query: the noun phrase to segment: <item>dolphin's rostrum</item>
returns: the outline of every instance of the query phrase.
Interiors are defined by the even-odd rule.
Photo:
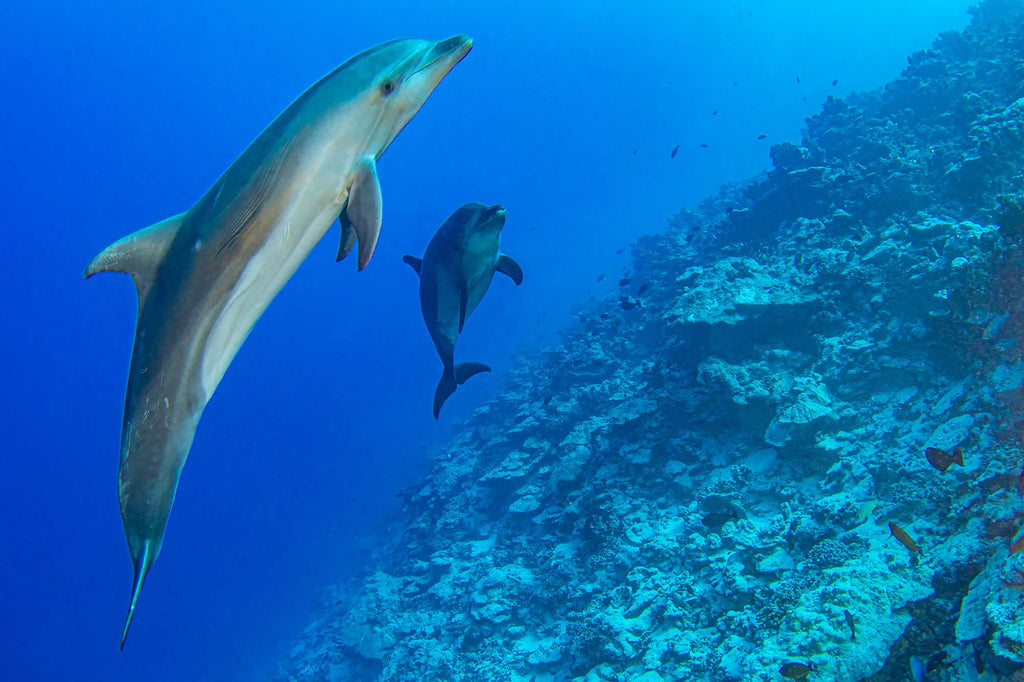
[[[477,373],[490,370],[489,366],[474,362],[454,364],[454,348],[466,320],[484,296],[496,271],[506,274],[519,286],[524,276],[519,265],[509,256],[500,253],[500,234],[505,222],[506,212],[501,205],[489,206],[470,202],[456,210],[440,227],[430,241],[422,259],[407,255],[402,259],[420,275],[419,292],[422,316],[444,367],[433,401],[433,415],[437,420],[442,405],[457,387]]]
[[[436,42],[409,39],[387,42],[353,57],[305,91],[240,156],[198,202],[187,211],[128,236],[105,249],[86,267],[86,278],[104,270],[130,273],[138,290],[138,315],[126,395],[119,470],[119,503],[134,568],[133,592],[121,640],[122,649],[143,584],[158,554],[181,471],[187,457],[200,416],[237,351],[264,310],[340,213],[342,225],[342,257],[358,242],[358,268],[364,268],[378,240],[382,211],[375,163],[445,76],[471,49],[471,40],[463,35]]]

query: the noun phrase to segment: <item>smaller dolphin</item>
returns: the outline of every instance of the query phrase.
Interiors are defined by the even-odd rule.
[[[422,259],[407,255],[402,259],[420,275],[419,293],[422,314],[429,333],[444,366],[443,374],[436,389],[433,404],[433,415],[437,420],[442,405],[457,387],[479,372],[490,371],[489,366],[473,362],[454,364],[454,348],[466,320],[484,296],[496,271],[509,275],[517,285],[522,284],[523,272],[518,263],[508,256],[500,253],[500,234],[505,222],[506,212],[501,205],[489,206],[470,202],[456,210],[440,227],[430,241]]]

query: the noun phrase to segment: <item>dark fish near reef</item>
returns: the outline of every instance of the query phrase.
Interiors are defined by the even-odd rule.
[[[159,554],[178,483],[205,407],[242,344],[266,308],[338,217],[343,231],[339,260],[358,244],[358,269],[365,268],[375,249],[381,228],[382,201],[376,163],[450,70],[468,53],[473,42],[464,35],[440,41],[398,40],[384,43],[352,58],[310,87],[264,130],[190,209],[118,240],[94,258],[85,271],[86,278],[107,270],[131,274],[138,293],[137,323],[126,392],[118,476],[120,511],[134,569],[133,587],[121,639],[122,650],[146,577]],[[224,480],[225,488],[238,481]]]
[[[648,290],[649,286],[648,284],[644,284],[639,287],[637,294],[640,295],[644,294],[647,290]]]
[[[792,662],[784,664],[778,672],[785,678],[790,679],[806,679],[814,669],[812,665],[800,663]]]
[[[738,511],[734,508],[727,511],[722,511],[710,512],[704,515],[702,519],[702,524],[709,528],[720,529],[726,523],[740,518]]]
[[[1020,552],[1024,552],[1024,535],[1022,535],[1020,539],[1010,545],[1009,554],[1012,555]]]
[[[852,614],[849,610],[844,610],[844,617],[846,623],[850,629],[851,633],[851,641],[856,641],[856,627],[854,618]]]
[[[834,79],[832,82],[833,87],[834,86],[838,85],[838,79]]]
[[[603,273],[601,274],[599,274],[597,278],[597,281],[600,282],[604,280],[606,275]]]
[[[928,461],[933,467],[941,472],[946,472],[952,464],[957,464],[962,467],[965,466],[962,454],[962,448],[958,446],[950,453],[939,448],[931,447],[926,447],[926,457]]]
[[[616,251],[617,256],[623,254],[625,250],[624,248],[621,248]]]
[[[610,317],[609,313],[604,312],[606,313],[600,313],[600,319],[605,320],[606,320]]]
[[[908,533],[893,522],[889,522],[888,524],[891,534],[895,538],[912,553],[916,553],[920,551],[920,547],[913,540]]]
[[[992,494],[1002,490],[1012,489],[1017,488],[1019,491],[1020,481],[1020,477],[1016,474],[1005,472],[1003,473],[995,474],[978,482],[977,486],[987,493]]]
[[[670,154],[670,158],[675,158],[677,155],[680,148],[680,144],[677,144],[673,149]]]
[[[767,135],[765,134],[760,134],[757,139],[759,140],[763,140],[767,138]]]
[[[622,287],[628,286],[631,282],[631,278],[621,278],[618,284],[621,288]]]
[[[517,286],[523,282],[523,270],[512,258],[500,252],[500,235],[505,223],[506,211],[501,205],[489,206],[472,202],[459,208],[446,220],[431,239],[422,259],[407,254],[402,260],[419,274],[419,294],[423,319],[443,365],[443,373],[435,391],[433,402],[433,415],[437,420],[442,405],[457,388],[477,373],[490,371],[489,366],[473,362],[454,364],[455,346],[466,321],[487,292],[496,271],[509,276]]]
[[[630,310],[642,307],[640,302],[634,299],[625,296],[621,296],[619,300],[620,300],[620,307],[625,310]]]
[[[1017,490],[1018,494],[1024,497],[1024,469],[1022,469],[1021,473],[1018,478],[1017,483]]]

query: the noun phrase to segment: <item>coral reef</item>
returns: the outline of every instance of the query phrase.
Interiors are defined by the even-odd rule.
[[[912,55],[903,74],[881,91],[827,101],[800,142],[772,148],[773,170],[676,215],[665,233],[643,237],[634,247],[633,294],[644,306],[624,311],[614,296],[593,303],[558,346],[519,358],[501,394],[481,408],[437,458],[431,475],[405,494],[405,521],[371,574],[326,594],[321,615],[300,636],[277,680],[776,680],[785,661],[813,662],[812,680],[907,680],[911,656],[927,662],[929,680],[1006,679],[1024,669],[1024,553],[1009,553],[1024,521],[1020,477],[1024,365],[1024,2],[988,0],[976,7],[968,30],[942,35],[930,50]],[[924,459],[926,446],[950,449],[963,446],[966,465],[939,472]],[[923,550],[913,554],[889,534],[889,520],[906,530]]]

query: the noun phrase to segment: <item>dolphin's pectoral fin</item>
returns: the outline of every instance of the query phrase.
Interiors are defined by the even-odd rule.
[[[126,618],[120,643],[120,649],[123,650],[125,642],[136,608],[138,599],[147,575],[155,560],[159,550],[154,548],[152,543],[148,541],[144,544],[143,551],[134,562],[134,576],[132,594],[129,609]]]
[[[407,264],[419,275],[421,273],[422,259],[420,258],[409,255],[404,255],[402,261]]]
[[[342,225],[342,248],[339,252],[339,260],[344,257],[346,240],[354,239],[351,235],[346,233],[346,223],[358,239],[358,270],[364,269],[372,256],[379,237],[382,220],[382,196],[376,169],[376,162],[374,156],[367,156],[363,160],[349,191],[347,204],[340,217]]]
[[[497,261],[496,271],[508,275],[514,282],[517,286],[521,284],[523,280],[523,271],[519,264],[509,256],[502,254]]]
[[[460,311],[458,333],[461,334],[463,329],[467,314],[468,298],[469,298],[467,285],[464,280],[459,283]]]
[[[140,311],[143,306],[157,272],[186,214],[182,213],[131,234],[108,246],[91,261],[84,272],[85,277],[89,278],[100,272],[114,271],[131,274],[137,289]]]
[[[347,212],[347,201],[339,215],[339,221],[341,229],[341,236],[339,248],[335,262],[339,262],[347,256],[355,245],[357,236]]]

